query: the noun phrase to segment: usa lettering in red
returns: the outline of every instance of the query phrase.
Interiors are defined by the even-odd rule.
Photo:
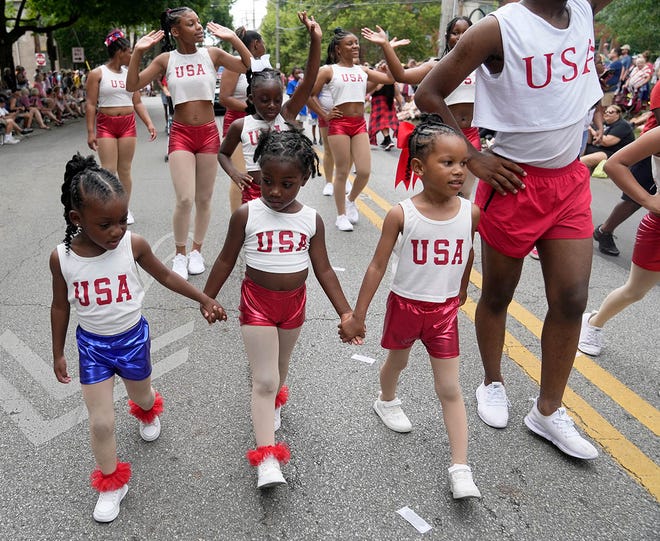
[[[112,89],[113,88],[120,88],[125,89],[125,81],[121,80],[111,79],[110,81]]]
[[[364,81],[363,77],[361,73],[342,73],[341,76],[342,81],[347,82],[362,82]]]
[[[280,253],[290,253],[308,250],[308,237],[303,233],[285,230],[277,232],[273,231],[260,232],[256,234],[258,243],[257,250],[260,252],[273,252],[274,250]],[[274,233],[278,233],[276,241],[278,243],[274,246]]]
[[[446,265],[459,265],[463,263],[463,249],[464,239],[456,239],[453,241],[446,239],[436,239],[433,243],[433,249],[432,260],[433,264],[441,266]],[[424,265],[429,261],[429,247],[430,241],[427,239],[411,239],[413,264]]]
[[[595,49],[590,37],[584,61],[577,57],[577,51],[576,47],[569,47],[560,52],[558,56],[560,62],[555,68],[559,73],[553,73],[553,57],[557,54],[553,52],[544,54],[545,61],[539,60],[534,56],[522,58],[525,64],[526,78],[527,85],[531,88],[536,89],[540,89],[549,85],[554,77],[561,77],[561,82],[569,82],[575,79],[580,75],[584,75],[590,72],[590,64],[593,63]],[[542,75],[542,71],[538,66],[545,64],[545,75]],[[540,73],[534,73],[535,66]],[[543,83],[539,82],[545,78]]]
[[[132,298],[127,281],[127,275],[123,274],[117,276],[116,284],[113,284],[110,278],[106,277],[96,279],[93,283],[93,291],[92,295],[96,295],[92,300],[90,297],[90,284],[88,281],[74,282],[74,296],[82,306],[89,306],[92,301],[99,305],[106,305],[112,303],[113,301],[118,303],[133,299]],[[113,295],[113,287],[116,291],[116,296]]]
[[[256,129],[258,130],[253,130],[248,132],[247,134],[251,145],[256,146],[258,143],[259,138],[262,132],[262,129]],[[279,125],[275,125],[270,128],[274,131],[278,132],[282,131]]]
[[[188,77],[192,77],[198,75],[207,75],[202,64],[192,65],[194,64],[188,64],[184,66],[175,66],[175,76],[178,78]]]

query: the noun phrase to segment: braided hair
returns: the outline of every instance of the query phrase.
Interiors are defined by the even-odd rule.
[[[119,52],[130,48],[130,43],[121,29],[116,28],[110,31],[103,42],[106,46],[108,55],[111,59]]]
[[[176,49],[176,44],[172,42],[171,35],[171,27],[178,25],[181,17],[184,13],[193,11],[190,7],[185,7],[180,7],[169,9],[161,13],[160,20],[161,28],[164,32],[162,50],[166,52]]]
[[[406,166],[406,178],[409,178],[411,173],[411,162],[413,158],[424,160],[429,155],[432,150],[432,144],[437,138],[443,135],[447,135],[461,137],[459,133],[452,127],[444,123],[439,115],[434,114],[422,114],[420,122],[415,128],[408,139],[408,149],[409,155],[408,162]]]
[[[445,39],[445,48],[443,54],[444,57],[449,51],[449,40],[452,31],[457,22],[461,21],[465,21],[468,25],[468,27],[472,26],[472,22],[471,19],[465,16],[461,16],[457,17],[454,17],[448,24],[446,28]]]
[[[63,183],[61,189],[61,201],[64,207],[64,217],[67,224],[64,243],[68,254],[72,239],[79,232],[78,227],[71,220],[69,214],[71,210],[82,210],[86,198],[95,197],[104,202],[116,197],[125,196],[125,191],[121,183],[116,176],[109,171],[100,167],[92,155],[85,158],[78,152],[66,165]]]
[[[262,165],[267,159],[274,159],[280,161],[286,160],[298,164],[305,179],[309,176],[314,177],[319,174],[319,159],[314,149],[311,141],[302,131],[295,128],[289,124],[290,130],[281,132],[273,131],[263,131],[260,137],[254,155],[254,161]]]
[[[247,89],[246,91],[248,96],[246,112],[247,115],[251,115],[256,113],[256,109],[250,97],[253,93],[253,89],[266,81],[276,80],[282,87],[282,75],[280,71],[273,68],[266,68],[261,71],[255,72],[248,70],[246,76],[248,83]],[[284,92],[284,88],[282,88],[282,92]]]
[[[333,37],[331,39],[327,49],[327,56],[325,64],[334,64],[338,62],[338,57],[336,52],[336,48],[345,37],[352,35],[354,35],[353,33],[345,30],[340,27],[334,29]]]

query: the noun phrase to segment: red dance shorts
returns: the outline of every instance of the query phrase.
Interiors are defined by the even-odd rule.
[[[241,285],[241,299],[239,307],[240,314],[239,319],[241,325],[264,326],[272,326],[284,329],[295,329],[301,327],[305,320],[306,288],[305,284],[294,290],[288,291],[275,291],[267,289],[257,284],[246,276]]]
[[[241,199],[242,203],[246,203],[252,200],[257,199],[261,197],[261,191],[260,184],[253,182],[243,188],[241,195]]]
[[[223,118],[222,135],[223,138],[226,137],[227,132],[232,122],[240,118],[244,118],[247,113],[244,111],[234,111],[227,109],[225,114]]]
[[[481,142],[481,138],[479,132],[479,128],[475,127],[471,127],[469,128],[463,128],[462,132],[467,139],[478,151],[482,151]]]
[[[456,297],[449,299],[443,303],[438,303],[415,300],[402,297],[391,291],[388,298],[381,342],[382,347],[389,350],[401,350],[410,348],[417,339],[421,340],[430,356],[439,359],[451,359],[459,356],[458,313],[460,298]]]
[[[214,121],[198,126],[189,125],[174,121],[172,124],[169,139],[168,154],[180,150],[186,151],[195,154],[217,154],[220,147],[220,138],[217,125]]]
[[[96,116],[96,138],[112,138],[117,139],[127,137],[137,137],[137,132],[134,112],[128,115],[113,116],[98,112]]]
[[[319,116],[318,119],[318,126],[321,128],[328,128],[329,126],[329,121],[326,121],[323,117]]]
[[[352,137],[361,133],[367,133],[367,127],[365,118],[362,116],[349,117],[351,116],[343,116],[345,117],[334,118],[329,121],[328,126],[328,136],[335,135],[345,135]]]
[[[487,244],[506,256],[517,258],[523,258],[531,251],[538,240],[565,239],[582,239],[591,238],[593,231],[591,208],[590,173],[586,166],[578,160],[562,168],[549,169],[520,164],[527,174],[524,178],[525,189],[519,190],[517,194],[508,193],[502,197],[488,183],[481,181],[478,186],[474,202],[481,208],[481,217],[478,230],[482,238]]]
[[[634,264],[646,270],[654,272],[660,272],[660,216],[649,212],[641,221],[638,227],[632,258]]]

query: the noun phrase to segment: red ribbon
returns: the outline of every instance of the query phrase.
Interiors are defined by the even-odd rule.
[[[414,186],[419,177],[411,170],[407,176],[406,171],[409,159],[408,142],[411,134],[416,126],[411,123],[403,121],[399,124],[397,136],[397,147],[401,149],[396,172],[395,183],[395,188],[402,182],[407,190]]]

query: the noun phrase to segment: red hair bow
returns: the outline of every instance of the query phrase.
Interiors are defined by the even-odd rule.
[[[407,173],[409,157],[408,142],[411,134],[415,128],[414,124],[404,121],[399,124],[397,135],[397,147],[401,149],[396,172],[395,183],[395,188],[402,182],[407,190],[414,186],[419,177],[411,170]]]

